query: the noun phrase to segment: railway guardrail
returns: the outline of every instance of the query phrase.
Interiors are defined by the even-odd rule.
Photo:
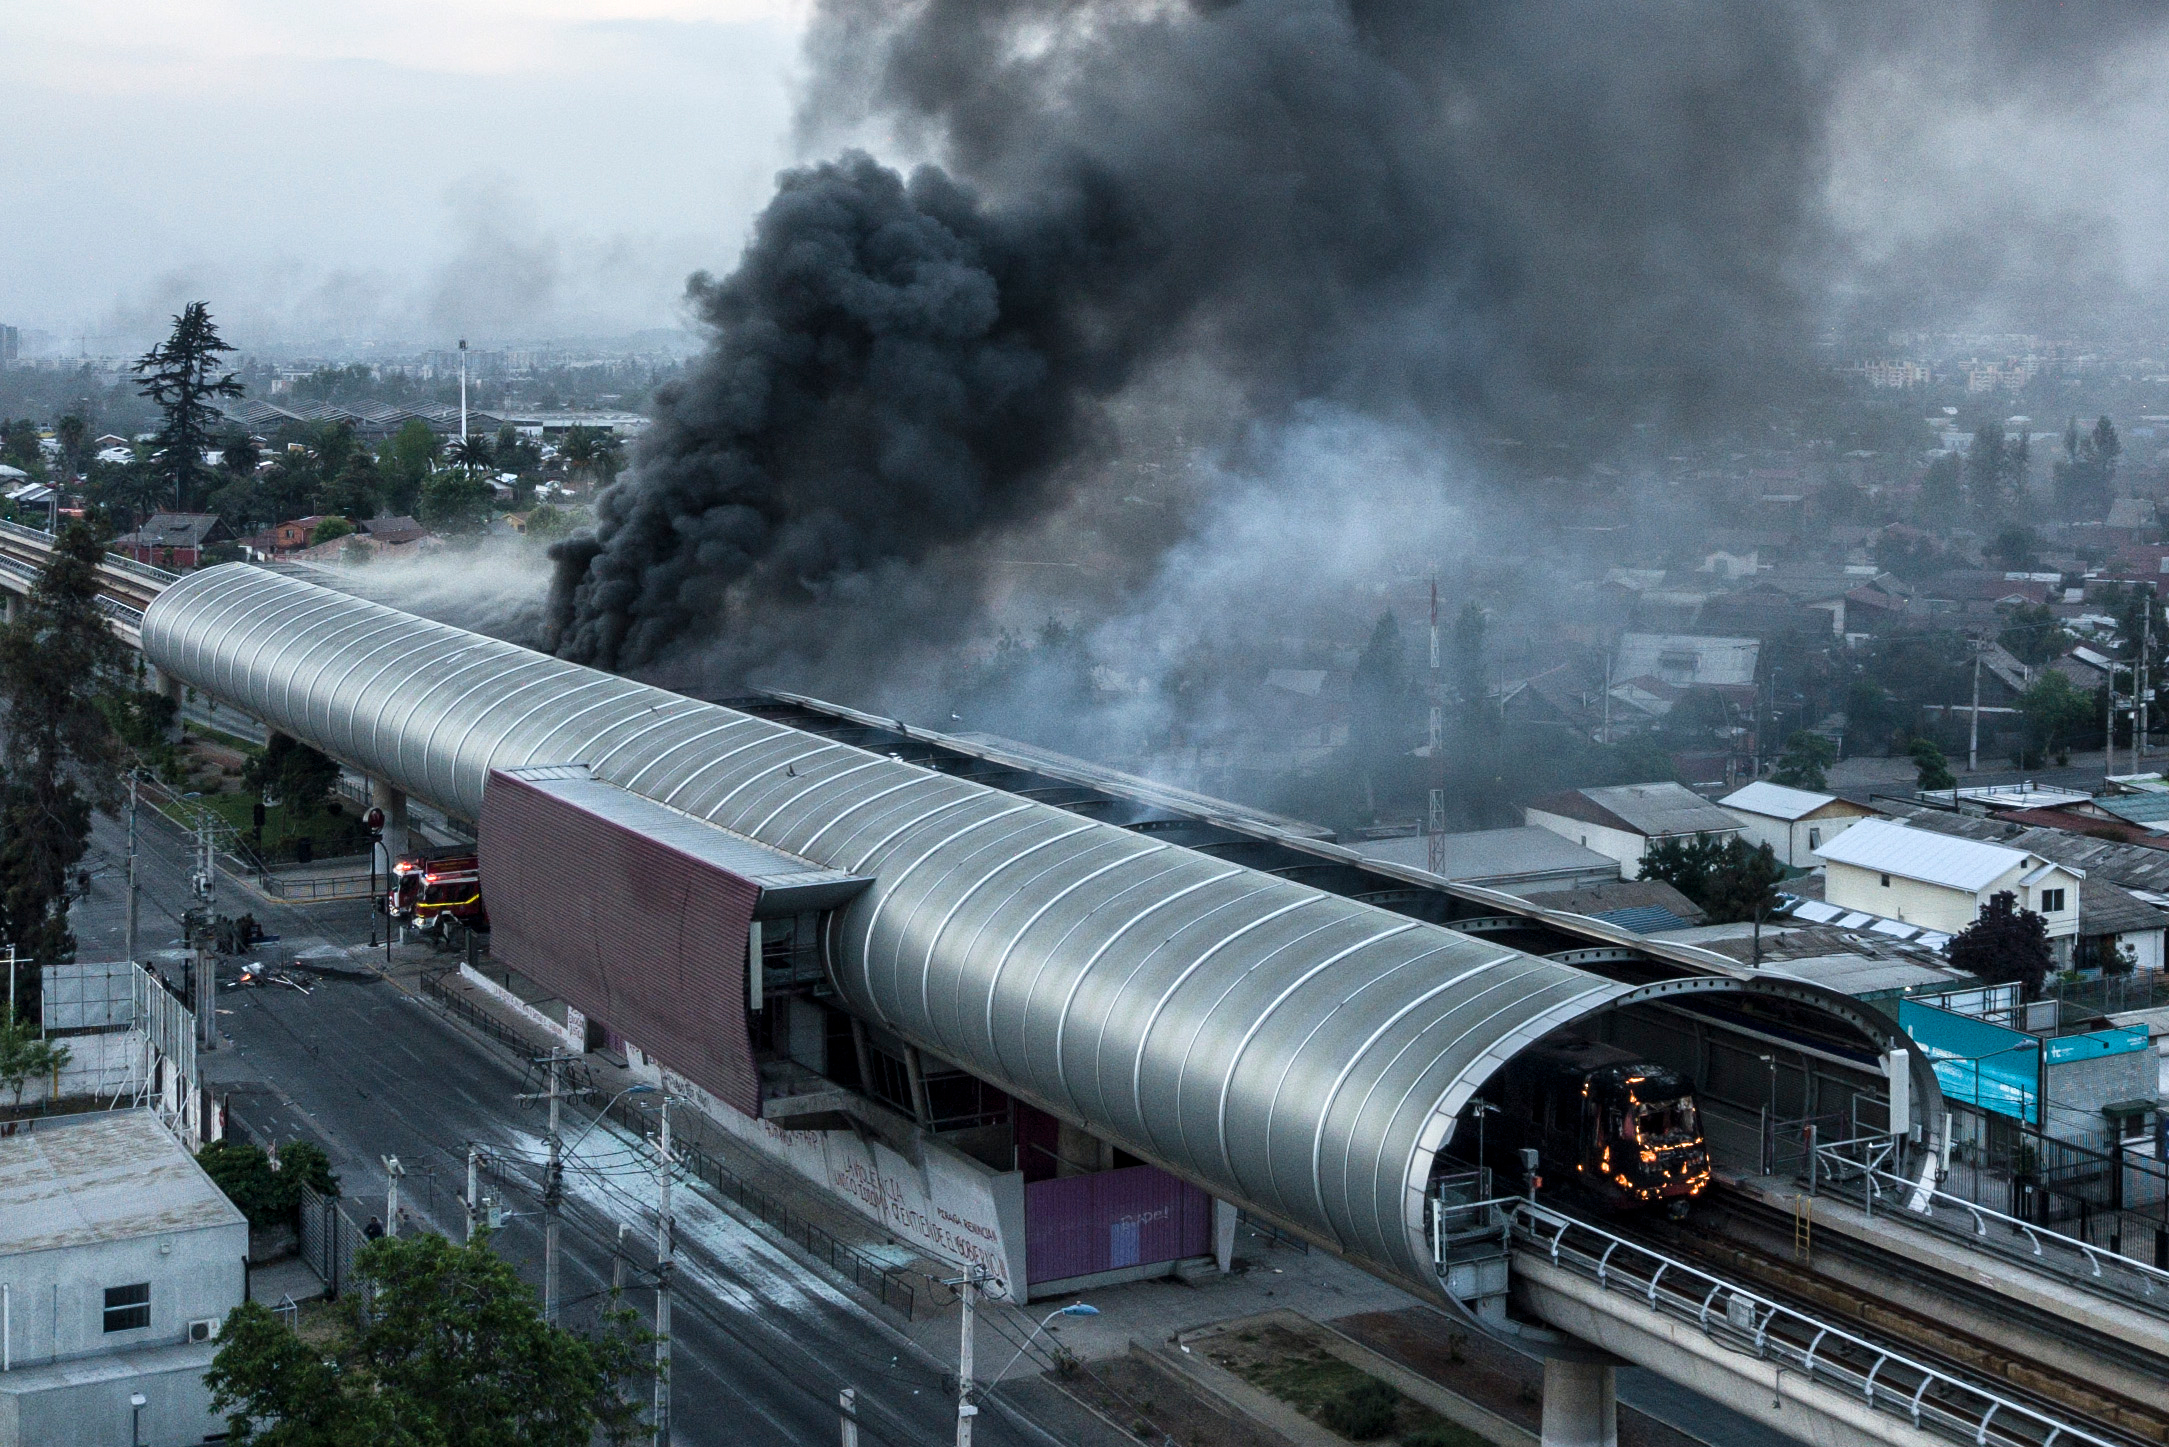
[[[1773,1300],[1621,1235],[1523,1198],[1492,1202],[1507,1214],[1517,1246],[1597,1285],[1607,1296],[1629,1297],[1636,1305],[1697,1329],[1705,1338],[1734,1352],[1770,1362],[1863,1401],[1876,1412],[1907,1420],[1918,1430],[1975,1447],[2118,1447],[2115,1441]]]

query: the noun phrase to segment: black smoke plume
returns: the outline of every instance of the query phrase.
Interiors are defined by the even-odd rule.
[[[903,176],[860,153],[787,174],[734,273],[691,283],[714,344],[693,378],[667,395],[631,472],[602,499],[596,533],[560,546],[549,617],[559,651],[606,667],[652,669],[678,651],[728,638],[726,670],[785,648],[818,654],[837,619],[921,633],[972,613],[974,544],[1055,507],[1113,444],[1107,410],[1128,388],[1209,377],[1200,394],[1252,422],[1319,405],[1466,438],[1519,430],[1535,417],[1687,426],[1798,378],[1833,261],[1824,207],[1831,115],[1849,68],[1955,32],[1946,8],[1531,0],[1429,4],[1315,0],[915,0],[827,0],[812,28],[808,136],[882,128],[937,162]],[[2039,55],[2046,24],[2016,5],[1978,12],[1965,30],[1997,66],[1996,33],[2025,31],[2014,53]]]

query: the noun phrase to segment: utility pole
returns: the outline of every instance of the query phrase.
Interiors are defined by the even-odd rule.
[[[467,439],[469,427],[468,417],[467,374],[467,358],[468,344],[465,338],[457,340],[460,359],[460,400],[461,422],[460,434],[463,442]]]
[[[546,1099],[549,1110],[547,1138],[548,1155],[543,1193],[545,1216],[545,1274],[543,1300],[545,1320],[555,1322],[559,1292],[559,1274],[563,1165],[563,1146],[560,1128],[562,1066],[577,1057],[561,1052],[554,1051],[539,1061],[547,1073],[548,1088],[546,1092],[518,1096],[520,1100]]]
[[[1971,719],[1969,733],[1968,764],[1967,770],[1970,775],[1978,771],[1978,752],[1980,689],[1980,675],[1982,660],[1983,640],[1974,638],[1975,654],[1973,670]],[[2113,700],[2113,679],[2112,675],[2112,704]]]
[[[657,1283],[655,1308],[656,1368],[654,1411],[654,1447],[668,1447],[670,1430],[670,1279],[673,1267],[673,1220],[671,1210],[671,1171],[669,1109],[670,1098],[667,1092],[660,1095],[661,1110],[656,1159],[658,1194],[657,1236]]]
[[[958,1374],[957,1447],[971,1447],[973,1422],[978,1412],[973,1396],[974,1301],[977,1289],[987,1275],[984,1267],[973,1265],[966,1274],[950,1283],[958,1286],[961,1317],[961,1332]]]
[[[466,1192],[463,1203],[465,1218],[465,1240],[472,1242],[477,1226],[479,1205],[478,1196],[478,1172],[480,1148],[470,1141],[467,1152]]]
[[[2135,775],[2143,772],[2143,762],[2149,718],[2148,712],[2150,677],[2151,620],[2155,595],[2151,583],[2146,601],[2141,646],[2135,683],[2136,705],[2135,729],[2131,769]]]
[[[2116,712],[2115,663],[2111,656],[2107,676],[2107,708],[2106,712],[2104,774],[2105,781],[2114,775],[2113,758],[2114,717]]]
[[[1436,875],[1444,868],[1443,826],[1444,822],[1443,693],[1441,674],[1440,623],[1437,579],[1434,573],[1429,583],[1429,737],[1430,759],[1435,783],[1429,792],[1426,826],[1427,843],[1426,868]]]
[[[194,994],[199,1050],[207,1052],[217,1049],[215,993],[216,969],[216,866],[212,816],[207,809],[199,812],[197,832],[197,864],[194,882],[196,895],[201,902],[201,916],[193,941],[195,961]]]
[[[124,957],[132,963],[138,958],[138,936],[139,899],[137,810],[138,804],[138,776],[132,769],[128,777],[129,793],[127,848],[127,896]]]
[[[385,1228],[386,1238],[396,1237],[398,1233],[400,1183],[405,1171],[396,1154],[382,1157],[388,1179]]]

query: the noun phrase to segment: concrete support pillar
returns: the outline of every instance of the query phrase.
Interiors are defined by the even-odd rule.
[[[384,810],[385,820],[382,840],[391,860],[395,860],[409,849],[409,831],[407,798],[404,792],[381,780],[372,778],[369,782],[371,805]]]
[[[1213,1250],[1219,1272],[1226,1274],[1231,1271],[1239,1208],[1232,1203],[1216,1198],[1212,1201],[1212,1228]]]
[[[1610,1363],[1593,1363],[1547,1359],[1544,1364],[1541,1434],[1542,1447],[1617,1447],[1616,1370]]]

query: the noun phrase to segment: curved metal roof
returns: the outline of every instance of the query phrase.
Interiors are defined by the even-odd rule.
[[[1199,1184],[1344,1250],[1408,1285],[1435,1293],[1420,1209],[1433,1155],[1483,1078],[1525,1045],[1580,1016],[1652,992],[1741,987],[1733,980],[1672,981],[1640,989],[965,781],[242,564],[191,574],[146,610],[143,648],[158,667],[371,774],[466,818],[478,817],[490,768],[581,762],[606,781],[875,884],[830,918],[832,982],[853,1009],[918,1045]]]

